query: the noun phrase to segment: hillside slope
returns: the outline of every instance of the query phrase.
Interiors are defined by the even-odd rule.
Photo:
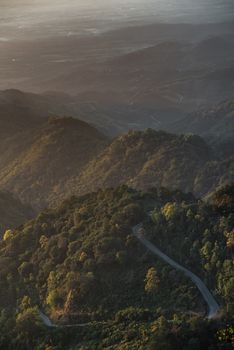
[[[155,186],[160,187],[160,186],[194,192],[198,195],[204,195],[213,190],[215,186],[227,183],[232,179],[233,173],[233,166],[232,159],[223,162],[215,158],[211,150],[205,142],[199,136],[185,135],[179,136],[149,129],[143,132],[130,132],[116,139],[95,159],[89,164],[78,178],[73,178],[67,183],[66,190],[67,194],[77,193],[81,194],[91,190],[95,190],[101,188],[115,187],[121,184],[125,183],[134,188],[146,189]]]
[[[43,207],[50,202],[50,196],[55,195],[58,190],[63,187],[66,180],[72,175],[78,176],[81,169],[105,147],[108,142],[107,138],[94,128],[84,122],[79,121],[71,118],[52,118],[46,123],[30,132],[23,133],[19,134],[12,139],[5,140],[6,150],[0,159],[0,163],[2,167],[0,174],[0,188],[10,190],[18,195],[22,200],[30,203],[37,208]]]

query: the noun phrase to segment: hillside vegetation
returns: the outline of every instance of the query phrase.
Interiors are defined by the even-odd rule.
[[[231,271],[230,250],[232,246],[233,204],[229,197],[233,191],[232,186],[217,194],[211,207],[195,200],[191,195],[185,195],[180,192],[170,192],[164,189],[143,193],[122,186],[117,189],[101,191],[78,198],[74,197],[64,203],[56,209],[43,212],[20,228],[12,231],[0,244],[0,272],[1,280],[0,307],[2,311],[0,321],[2,331],[0,339],[0,348],[13,349],[63,349],[66,343],[66,349],[165,349],[165,343],[168,349],[190,349],[191,342],[199,345],[199,349],[231,349],[231,339],[224,323],[232,312],[233,279],[230,275]],[[132,226],[143,220],[148,234],[165,248],[164,244],[173,232],[171,243],[178,247],[183,240],[182,257],[176,257],[185,264],[191,264],[191,269],[198,271],[222,306],[223,314],[222,319],[210,323],[201,319],[207,311],[200,295],[193,284],[182,275],[157,259],[145,250],[132,234]],[[86,327],[66,327],[46,329],[39,317],[38,309],[44,310],[58,325],[89,322]],[[154,222],[149,221],[148,212],[154,208]],[[192,249],[191,261],[187,262],[187,248]]]
[[[200,202],[187,204],[170,201],[163,207],[159,206],[155,207],[152,216],[152,222],[146,224],[146,231],[151,240],[167,254],[202,277],[205,282],[213,291],[221,304],[225,305],[227,312],[233,313],[234,291],[234,278],[233,273],[234,263],[233,258],[234,236],[234,184],[223,187],[212,196],[210,205]]]
[[[0,179],[0,188],[6,189],[15,194],[23,201],[29,203],[37,210],[49,206],[54,206],[64,199],[74,194],[81,195],[102,188],[116,187],[123,183],[137,189],[147,189],[151,187],[164,187],[191,192],[198,196],[206,196],[213,192],[216,188],[232,181],[234,175],[233,162],[233,156],[223,157],[217,155],[206,143],[201,137],[193,135],[177,135],[150,129],[143,131],[131,131],[111,141],[92,126],[84,122],[71,118],[53,118],[32,130],[24,131],[4,140],[0,144],[0,151],[2,148]]]
[[[72,176],[78,176],[81,169],[107,145],[108,139],[93,127],[81,121],[76,120],[72,118],[50,118],[48,122],[37,128],[23,133],[17,134],[14,138],[6,139],[3,145],[6,150],[0,160],[1,169],[0,174],[0,187],[17,194],[23,201],[31,203],[36,208],[44,207],[50,203],[50,196],[56,197],[56,193],[64,189],[64,183]]]
[[[67,183],[66,190],[68,194],[76,193],[81,194],[91,190],[102,188],[114,187],[124,183],[132,187],[140,189],[147,189],[151,187],[159,186],[175,189],[180,189],[186,192],[193,192],[199,196],[203,196],[211,192],[217,187],[229,182],[233,179],[233,162],[232,158],[223,161],[216,158],[210,147],[199,136],[191,135],[181,135],[179,136],[160,131],[156,131],[149,129],[143,132],[132,131],[115,139],[97,158],[90,162],[80,176],[72,179]]]

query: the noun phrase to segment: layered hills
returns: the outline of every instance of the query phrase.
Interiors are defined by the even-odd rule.
[[[55,110],[65,111],[62,106],[65,99],[68,103],[69,96],[49,93],[45,96],[25,93],[15,90],[8,90],[0,93],[0,124],[1,128],[0,149],[0,189],[12,192],[24,202],[29,203],[37,209],[56,204],[61,200],[74,194],[79,195],[102,188],[114,187],[125,183],[134,188],[145,189],[156,186],[162,186],[194,193],[197,197],[208,195],[216,188],[233,180],[233,100],[229,100],[207,110],[199,111],[172,124],[171,128],[176,134],[150,129],[143,131],[130,131],[111,140],[95,127],[83,121],[69,117],[53,117]],[[58,103],[56,108],[50,109],[52,102]],[[105,128],[111,124],[110,119],[101,129]],[[132,125],[132,129],[138,129],[137,123]],[[88,108],[85,113],[89,119]],[[72,103],[66,105],[69,109]],[[186,134],[181,135],[180,130]]]
[[[41,94],[23,92],[18,90],[11,89],[11,90],[0,91],[0,115],[1,137],[8,137],[20,131],[37,126],[45,122],[48,117],[53,116],[61,117],[70,116],[86,122],[94,126],[99,130],[112,138],[131,129],[138,130],[143,130],[149,127],[155,129],[166,130],[176,133],[194,133],[206,138],[208,142],[217,143],[218,139],[220,143],[228,141],[232,138],[233,130],[233,116],[234,110],[232,97],[219,103],[210,104],[205,108],[201,108],[197,107],[194,112],[188,114],[182,111],[178,105],[177,110],[169,108],[170,102],[165,102],[170,111],[165,111],[162,104],[158,101],[156,106],[134,104],[118,104],[117,100],[107,103],[101,100],[101,105],[96,98],[89,98],[86,102],[85,95],[77,96],[72,96],[64,93],[54,92],[48,92]],[[146,66],[155,64],[155,58],[151,58],[144,52],[129,54],[126,57],[119,57],[116,63],[118,67],[119,61],[126,60],[125,66],[130,61],[131,65],[140,64],[141,56],[146,57],[148,61]],[[171,43],[159,45],[163,50],[167,50],[182,46]],[[153,47],[146,50],[154,52],[159,50]]]
[[[103,112],[109,111],[112,119],[119,114],[121,118],[121,125],[124,120],[124,111],[134,109],[145,110],[144,114],[139,115],[137,123],[141,128],[154,127],[155,122],[149,110],[153,107],[155,111],[154,117],[163,124],[165,119],[171,119],[183,113],[191,112],[201,106],[208,106],[216,101],[228,98],[233,95],[233,27],[232,21],[223,23],[187,24],[154,23],[128,26],[117,30],[105,31],[101,33],[81,36],[71,32],[68,36],[43,37],[35,46],[34,40],[20,40],[18,44],[7,42],[1,42],[2,51],[6,51],[9,55],[2,55],[0,62],[3,73],[1,84],[1,88],[6,86],[31,91],[65,91],[77,96],[76,99],[98,107],[100,118]],[[125,114],[125,123],[132,122],[130,118]],[[8,56],[18,59],[12,62]]]
[[[118,113],[123,115],[124,111],[120,112],[112,110],[113,116],[111,117],[110,111],[104,107],[98,107],[93,101],[84,102],[78,97],[59,92],[49,91],[41,94],[21,91],[16,89],[0,90],[0,133],[1,137],[8,137],[13,135],[18,132],[22,132],[23,130],[27,130],[45,122],[49,117],[54,116],[62,117],[67,116],[72,116],[96,126],[100,130],[108,134],[112,135],[122,131],[126,126],[124,123],[117,120]]]
[[[88,62],[84,65],[75,64],[71,72],[67,71],[47,82],[49,86],[62,86],[67,91],[75,91],[85,101],[95,101],[103,105],[137,107],[142,109],[147,106],[155,110],[154,116],[161,124],[163,128],[170,122],[184,113],[188,113],[203,106],[208,107],[217,101],[233,97],[233,38],[227,34],[220,36],[207,36],[204,40],[192,41],[170,39],[156,41],[150,44],[142,43],[140,48],[130,48],[125,52],[96,60],[93,64]],[[142,128],[151,120],[151,128],[155,120],[151,119],[152,114],[148,114],[138,120]]]

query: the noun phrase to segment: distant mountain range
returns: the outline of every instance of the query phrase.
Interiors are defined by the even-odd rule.
[[[0,57],[0,66],[2,71],[1,88],[12,87],[24,90],[41,92],[49,91],[41,96],[39,110],[44,103],[49,112],[81,118],[88,118],[87,122],[93,123],[107,132],[115,135],[131,128],[144,129],[148,127],[166,129],[170,123],[183,117],[197,109],[206,108],[219,101],[233,97],[233,87],[234,67],[232,58],[234,54],[233,25],[231,21],[224,23],[212,23],[199,25],[162,23],[133,26],[82,37],[74,33],[68,36],[45,37],[41,40],[37,40],[37,46],[33,40],[22,40],[17,44],[10,41],[1,43],[1,48],[8,53]],[[62,92],[65,91],[72,95],[72,98]],[[59,91],[55,94],[50,91]]]
[[[232,132],[234,123],[233,112],[233,100],[227,101],[209,110],[197,112],[171,125],[174,132],[199,134],[206,139],[193,135],[178,135],[166,132],[150,129],[143,131],[130,131],[117,137],[113,141],[90,124],[70,117],[53,117],[56,109],[51,109],[52,100],[55,104],[59,99],[58,94],[51,97],[32,94],[27,94],[13,90],[0,93],[1,116],[0,121],[1,129],[0,149],[1,153],[0,162],[0,189],[9,191],[18,196],[23,202],[30,203],[37,210],[44,207],[56,204],[61,200],[74,194],[84,194],[91,191],[95,191],[99,188],[114,187],[124,183],[132,187],[146,190],[151,187],[168,187],[174,189],[180,189],[187,192],[191,191],[198,196],[204,196],[210,194],[215,188],[232,181],[234,177],[234,167],[232,147],[233,143]],[[60,105],[55,108],[62,113],[66,109],[61,97]],[[48,121],[47,115],[51,115]]]
[[[233,38],[227,33],[219,36],[209,36],[198,41],[166,39],[143,45],[139,49],[133,48],[125,52],[95,60],[93,56],[83,64],[74,64],[70,70],[64,70],[54,78],[46,80],[45,86],[49,86],[52,90],[58,87],[65,91],[69,91],[78,96],[84,101],[104,106],[125,106],[125,109],[132,107],[143,109],[154,108],[156,118],[163,127],[173,119],[178,118],[184,113],[188,113],[203,106],[207,107],[216,102],[233,96],[233,86],[234,68],[232,59],[234,52]],[[139,121],[143,126],[149,116],[143,115]]]
[[[207,108],[218,101],[228,99],[233,97],[234,68],[232,58],[234,53],[233,48],[233,41],[229,38],[211,37],[203,41],[194,43],[179,41],[165,41],[140,49],[113,57],[98,60],[93,63],[88,62],[84,65],[75,66],[72,71],[65,70],[65,72],[44,84],[54,90],[58,86],[76,95],[69,103],[69,115],[89,118],[87,120],[111,135],[119,134],[131,129],[143,130],[148,127],[166,130],[170,130],[171,124],[185,117],[196,109]]]

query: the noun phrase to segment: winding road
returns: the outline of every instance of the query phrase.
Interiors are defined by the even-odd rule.
[[[174,268],[182,272],[193,281],[194,284],[196,285],[208,306],[208,310],[207,318],[212,319],[218,316],[220,308],[218,304],[206,286],[201,279],[192,272],[175,261],[169,257],[160,250],[153,244],[145,238],[144,233],[143,225],[142,223],[133,227],[132,230],[133,234],[141,243],[143,245],[155,255],[162,259],[168,264]],[[74,324],[62,325],[57,325],[51,322],[51,321],[41,310],[39,312],[40,317],[44,325],[50,328],[67,327],[85,327],[90,325],[91,323]]]
[[[142,244],[154,254],[156,255],[167,263],[174,268],[182,272],[193,281],[194,284],[196,285],[208,306],[208,310],[207,318],[212,319],[218,316],[220,308],[218,304],[206,286],[201,279],[192,272],[175,261],[169,257],[165,254],[149,241],[145,238],[142,232],[144,233],[143,224],[138,224],[132,228],[133,234]]]

